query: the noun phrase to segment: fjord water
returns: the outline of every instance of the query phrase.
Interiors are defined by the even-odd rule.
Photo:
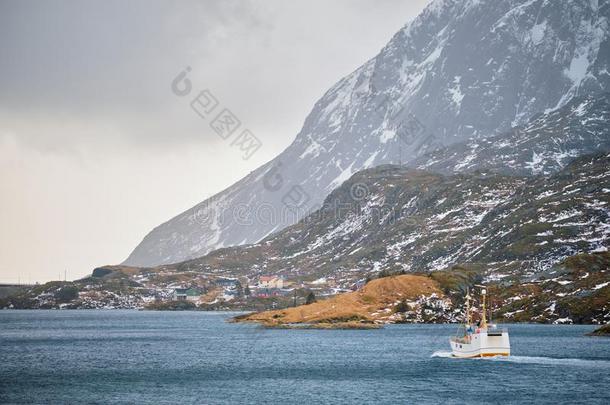
[[[380,330],[271,330],[248,324],[230,324],[225,321],[236,313],[105,311],[0,311],[0,402],[7,403],[290,403],[607,403],[610,383],[610,339],[583,336],[592,326],[510,325],[513,356],[509,359],[460,360],[447,357],[448,338],[456,329],[456,325],[392,325]]]

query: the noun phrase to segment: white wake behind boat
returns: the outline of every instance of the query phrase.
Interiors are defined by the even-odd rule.
[[[486,315],[486,291],[483,287],[482,292],[482,308],[480,320],[477,325],[472,322],[470,303],[471,298],[468,292],[466,296],[466,317],[465,324],[459,329],[457,334],[450,339],[450,343],[453,356],[461,358],[491,357],[496,356],[510,356],[510,343],[508,330],[505,328],[500,328],[492,324],[488,326]]]

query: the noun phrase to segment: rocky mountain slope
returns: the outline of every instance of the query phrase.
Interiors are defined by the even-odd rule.
[[[610,240],[610,154],[599,154],[579,158],[555,175],[522,177],[480,172],[448,176],[395,166],[382,166],[357,173],[327,197],[322,208],[300,222],[254,245],[221,249],[195,260],[157,267],[159,271],[203,271],[231,275],[275,274],[307,280],[330,278],[339,280],[346,285],[377,271],[425,272],[445,269],[460,263],[482,264],[489,279],[497,279],[514,274],[521,276],[545,270],[565,258],[579,253],[607,250]]]
[[[147,266],[170,263],[198,257],[218,248],[256,242],[270,234],[296,222],[310,212],[320,207],[326,195],[357,171],[378,165],[410,160],[426,152],[467,139],[500,135],[528,121],[533,115],[562,107],[574,96],[593,95],[609,90],[610,47],[608,41],[608,16],[610,9],[606,1],[488,0],[439,0],[433,2],[412,22],[399,31],[378,55],[338,82],[315,105],[293,143],[279,156],[230,187],[151,231],[124,263],[130,265]],[[264,222],[256,219],[262,215],[268,217]]]
[[[514,128],[508,133],[488,138],[472,139],[442,148],[417,158],[409,162],[409,166],[431,171],[448,174],[481,170],[491,170],[499,173],[521,175],[548,175],[560,170],[576,157],[600,151],[610,151],[610,93],[603,93],[597,96],[576,97],[562,108],[535,116],[528,123]]]
[[[508,322],[577,323],[591,323],[602,324],[610,322],[610,253],[606,252],[574,255],[541,272],[524,277],[504,279],[492,285],[490,292],[494,298],[493,307],[498,318]]]

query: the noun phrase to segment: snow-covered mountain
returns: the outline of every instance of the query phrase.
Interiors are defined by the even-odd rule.
[[[575,96],[595,94],[608,91],[610,84],[610,47],[608,31],[609,1],[491,0],[439,0],[433,2],[413,21],[400,30],[376,56],[332,87],[315,105],[293,143],[280,155],[230,187],[151,231],[127,259],[126,264],[144,266],[175,262],[200,256],[217,248],[255,242],[276,231],[294,223],[307,212],[319,208],[325,196],[359,170],[386,163],[407,162],[426,152],[470,138],[488,137],[510,132],[511,128],[525,123],[536,113],[552,111],[566,104]]]
[[[548,175],[561,169],[576,157],[586,154],[610,150],[610,93],[603,93],[596,96],[575,97],[566,105],[558,109],[533,117],[531,121],[504,134],[485,138],[475,138],[435,150],[428,154],[420,156],[409,162],[409,166],[436,172],[448,174],[481,170],[518,175]]]

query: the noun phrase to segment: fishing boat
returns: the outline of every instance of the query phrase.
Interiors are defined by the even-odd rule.
[[[496,325],[491,323],[488,325],[486,313],[486,289],[482,286],[477,286],[481,288],[481,310],[479,322],[474,323],[471,311],[471,297],[468,290],[465,299],[466,310],[465,317],[465,322],[459,329],[455,336],[450,339],[450,343],[453,357],[464,358],[489,357],[500,356],[510,356],[510,347],[509,334],[507,328],[500,328]]]

